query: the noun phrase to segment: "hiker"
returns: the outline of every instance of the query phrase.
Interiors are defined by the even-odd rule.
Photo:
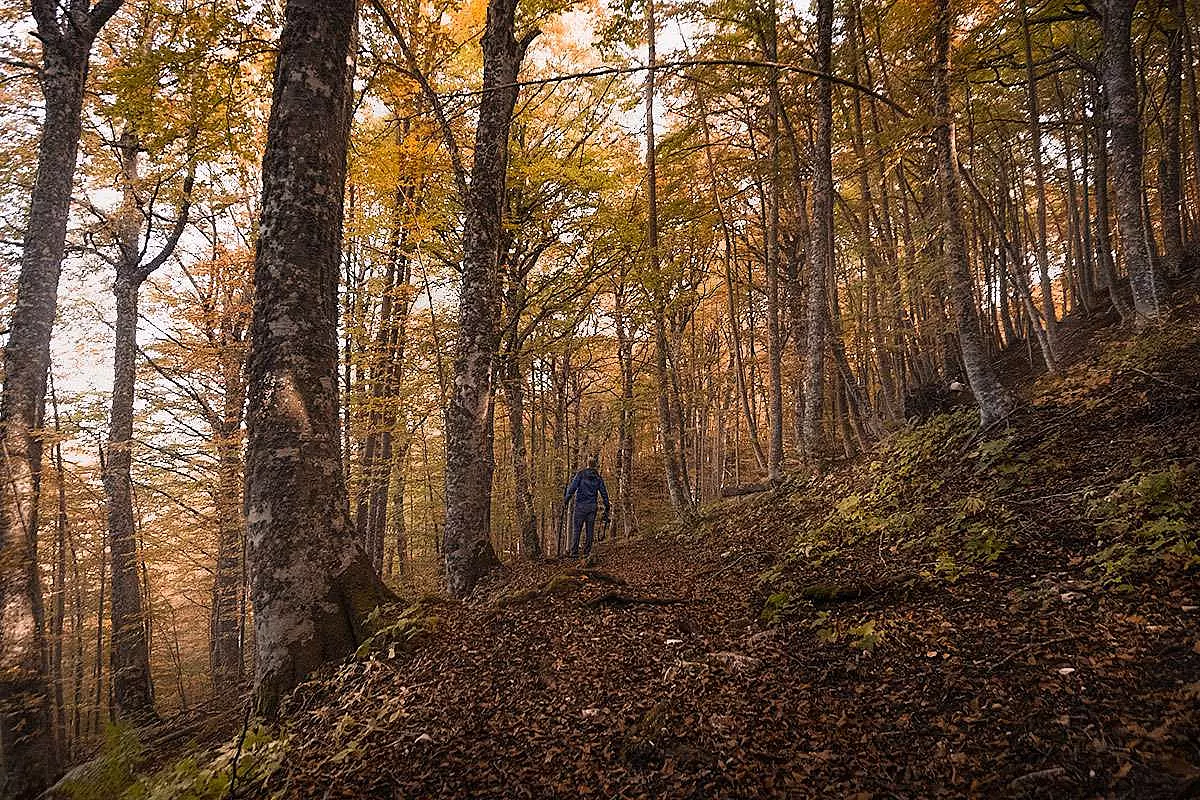
[[[578,472],[566,489],[564,497],[564,509],[574,496],[574,510],[572,518],[572,532],[570,550],[570,558],[578,558],[579,552],[581,530],[586,526],[586,538],[584,544],[584,556],[589,555],[591,551],[596,517],[598,506],[597,494],[604,499],[604,513],[602,524],[608,525],[610,510],[610,502],[605,483],[598,471],[598,458],[592,455],[586,468]]]

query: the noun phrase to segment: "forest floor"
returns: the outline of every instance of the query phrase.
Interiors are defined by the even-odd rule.
[[[356,658],[292,695],[281,730],[254,729],[213,764],[241,757],[239,795],[292,797],[669,798],[1200,797],[1200,338],[1199,314],[1188,313],[1183,323],[1132,337],[1114,330],[1076,329],[1073,365],[1063,377],[1029,384],[1022,409],[998,428],[980,433],[971,409],[937,417],[888,441],[870,458],[816,480],[795,477],[776,490],[711,506],[697,525],[601,546],[592,565],[546,562],[508,567],[462,604],[431,595],[390,616]],[[176,788],[195,779],[195,762],[144,780],[138,797],[183,796]],[[212,797],[230,794],[209,768]]]

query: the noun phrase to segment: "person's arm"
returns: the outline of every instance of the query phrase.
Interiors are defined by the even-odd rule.
[[[604,480],[601,477],[599,487],[599,491],[604,501],[604,518],[609,517],[611,505]]]
[[[569,502],[571,498],[575,493],[579,485],[580,475],[577,473],[570,482],[564,494],[564,506]]]

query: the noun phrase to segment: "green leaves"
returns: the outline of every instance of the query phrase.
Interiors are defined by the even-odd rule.
[[[1164,469],[1136,473],[1121,483],[1107,495],[1090,503],[1088,512],[1095,525],[1099,542],[1111,541],[1091,558],[1100,582],[1105,586],[1120,585],[1134,575],[1148,570],[1165,561],[1174,561],[1182,565],[1200,564],[1200,524],[1195,497],[1200,490],[1199,471],[1195,465],[1175,463]]]

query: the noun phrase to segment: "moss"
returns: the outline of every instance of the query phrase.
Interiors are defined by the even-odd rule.
[[[559,597],[575,591],[583,586],[587,570],[572,569],[554,576],[542,587],[523,589],[500,596],[495,602],[496,607],[508,607],[523,604],[544,597]]]
[[[226,743],[214,751],[190,754],[149,775],[144,776],[119,796],[121,800],[219,800],[229,796],[232,788],[240,795],[262,797],[265,783],[282,764],[287,752],[287,739],[278,737],[271,729],[257,725],[250,728],[244,736]],[[237,771],[236,787],[232,787],[235,759]],[[112,794],[104,799],[111,800]]]
[[[106,727],[103,745],[96,757],[71,771],[58,785],[60,795],[76,800],[110,800],[118,796],[134,782],[137,768],[145,758],[145,748],[134,728],[123,722]]]

